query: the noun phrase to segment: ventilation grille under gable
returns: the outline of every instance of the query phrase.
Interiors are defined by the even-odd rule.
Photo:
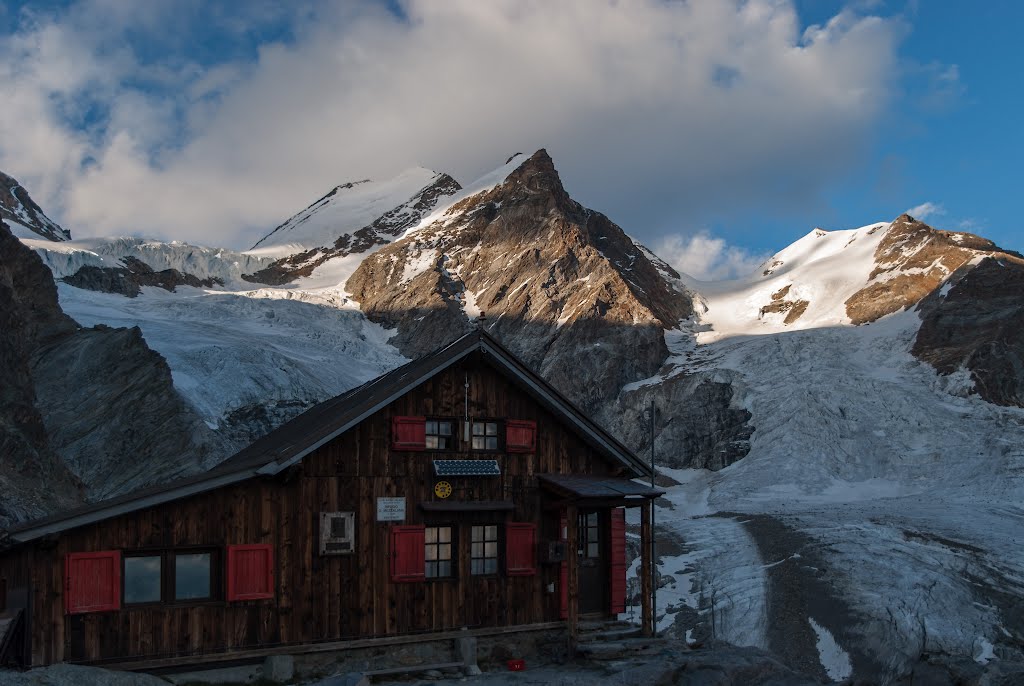
[[[354,512],[322,512],[320,519],[320,555],[327,555],[350,554],[354,552],[354,533],[355,517]]]

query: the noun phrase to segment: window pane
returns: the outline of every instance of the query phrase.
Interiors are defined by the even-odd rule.
[[[432,578],[438,576],[438,563],[436,562],[427,561],[425,564],[425,577]]]
[[[485,432],[485,428],[484,424],[474,422],[472,426],[472,434],[475,436],[483,436]]]
[[[425,548],[425,560],[429,561],[433,561],[437,560],[437,546],[434,544],[428,544]]]
[[[493,574],[497,573],[497,560],[488,558],[484,562],[484,574]]]
[[[496,557],[497,553],[497,543],[493,542],[486,542],[485,545],[485,557],[490,558]]]
[[[474,436],[472,439],[472,449],[477,450],[481,450],[485,448],[485,439],[482,437]]]
[[[472,542],[478,542],[483,540],[483,526],[472,526]]]
[[[434,436],[428,434],[425,438],[425,447],[428,449],[437,449],[440,447],[438,438],[435,434]]]
[[[451,567],[452,562],[448,561],[443,561],[438,563],[438,576],[448,577],[452,576]]]
[[[124,562],[124,602],[128,604],[132,603],[159,602],[161,598],[161,574],[162,560],[160,556],[150,556],[148,557],[125,557]]]
[[[176,554],[175,559],[175,600],[182,600],[208,598],[211,596],[210,572],[211,568],[211,553],[198,553],[196,554]]]
[[[452,527],[440,527],[438,530],[439,534],[438,539],[440,542],[447,543],[451,542]]]
[[[587,526],[597,526],[598,520],[598,513],[591,513],[587,515]]]
[[[438,434],[438,422],[428,420],[425,424],[425,430],[426,434]]]
[[[478,575],[483,573],[483,560],[479,559],[473,559],[471,562],[471,573],[474,575]]]
[[[444,436],[448,436],[452,435],[453,429],[452,422],[438,422],[438,433]]]
[[[450,560],[452,556],[451,555],[451,544],[438,544],[438,555],[437,559],[442,560]]]
[[[437,541],[438,531],[437,527],[427,527],[425,530],[425,543],[434,543]]]
[[[486,435],[491,436],[497,436],[497,423],[490,422],[486,424]]]
[[[483,558],[483,543],[475,543],[477,542],[471,544],[471,558]]]
[[[599,545],[596,543],[589,543],[588,546],[587,556],[590,558],[595,558],[599,557]]]
[[[497,450],[498,446],[496,437],[486,437],[486,448],[484,449],[491,450]]]
[[[495,541],[497,540],[497,525],[490,525],[486,527],[486,540]]]
[[[587,542],[598,542],[598,536],[599,530],[595,527],[589,527],[586,529],[587,535]]]

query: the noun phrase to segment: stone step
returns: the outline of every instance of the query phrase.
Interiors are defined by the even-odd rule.
[[[629,639],[610,641],[599,641],[588,643],[581,643],[577,645],[577,652],[584,657],[597,660],[615,660],[627,657],[656,654],[666,647],[664,639],[646,638],[629,638]]]
[[[639,625],[628,622],[616,620],[589,620],[579,622],[578,627],[580,634],[623,628],[635,627]]]
[[[614,627],[580,633],[579,642],[610,641],[639,637],[642,633],[641,628],[635,625],[628,625],[620,627]]]

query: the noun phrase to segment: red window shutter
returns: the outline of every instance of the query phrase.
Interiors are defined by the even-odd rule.
[[[121,606],[121,558],[120,551],[103,551],[97,552],[68,554],[65,558],[64,596],[66,614],[74,614],[119,610]]]
[[[625,613],[626,585],[626,543],[625,508],[616,508],[611,510],[611,520],[610,531],[611,537],[610,558],[610,611],[614,614]]]
[[[536,422],[532,421],[518,420],[506,420],[506,432],[505,442],[507,452],[532,453],[536,451]]]
[[[227,601],[239,601],[274,598],[274,577],[273,550],[270,544],[258,544],[254,545],[227,545]]]
[[[560,565],[560,575],[559,579],[560,593],[560,619],[567,619],[568,615],[568,568],[567,561],[563,561]],[[569,551],[567,544],[567,517],[565,511],[562,511],[560,518],[559,535],[559,539],[566,544],[566,557],[571,554],[576,554],[576,551]]]
[[[421,525],[411,525],[407,526],[392,526],[391,531],[391,576],[393,582],[416,582],[425,580],[425,527]]]
[[[392,449],[407,451],[424,451],[426,446],[425,417],[394,416],[392,420]]]
[[[511,576],[536,574],[536,526],[531,523],[509,523],[506,528],[506,573]]]

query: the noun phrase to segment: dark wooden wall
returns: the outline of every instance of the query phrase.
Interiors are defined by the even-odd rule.
[[[557,514],[543,512],[537,473],[612,473],[621,469],[608,463],[533,399],[479,359],[470,356],[306,457],[301,465],[277,477],[256,479],[83,527],[0,557],[0,575],[12,580],[30,571],[33,596],[31,639],[33,664],[170,656],[295,643],[393,635],[463,627],[514,625],[559,619],[559,594],[546,592],[547,584],[558,584],[558,566],[539,566],[535,576],[474,577],[469,574],[469,528],[473,523],[536,522],[541,540],[557,535]],[[272,600],[138,607],[112,612],[66,616],[63,607],[63,559],[68,552],[232,544],[269,543],[275,547],[276,598]],[[394,452],[390,449],[390,418],[396,414],[462,418],[465,374],[470,376],[470,416],[537,421],[537,454],[493,454],[501,466],[501,477],[446,478],[455,489],[448,501],[514,501],[515,512],[426,513],[417,504],[435,500],[432,458],[470,457],[470,453]],[[412,583],[391,583],[389,572],[389,524],[375,522],[377,496],[406,496],[408,524],[453,524],[459,540],[456,578]],[[324,557],[318,554],[318,518],[321,511],[356,511],[356,554]]]

